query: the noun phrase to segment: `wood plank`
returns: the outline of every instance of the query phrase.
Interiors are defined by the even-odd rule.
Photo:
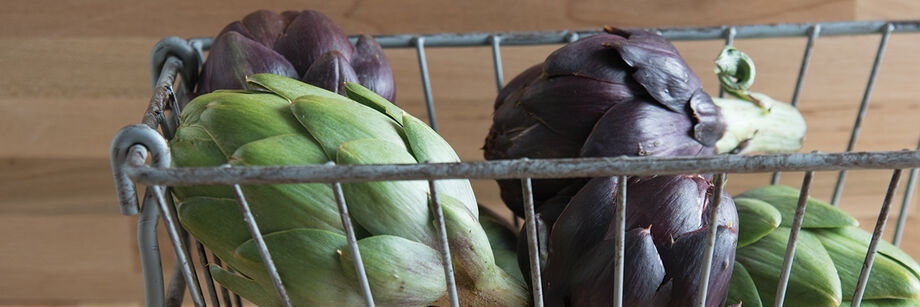
[[[158,36],[177,35],[185,37],[213,35],[230,21],[242,18],[245,14],[256,9],[285,10],[318,9],[331,17],[348,33],[424,33],[474,31],[548,30],[600,27],[604,25],[627,26],[671,26],[735,24],[844,20],[854,19],[854,0],[789,0],[777,1],[763,0],[751,1],[711,0],[676,3],[656,1],[634,2],[627,5],[615,5],[602,1],[457,1],[441,0],[431,1],[405,0],[381,2],[369,1],[275,1],[270,4],[239,0],[227,1],[200,1],[192,2],[171,0],[154,3],[105,0],[83,1],[63,1],[41,0],[6,4],[0,16],[9,26],[0,29],[0,37],[67,36],[71,37],[124,36]]]
[[[117,215],[102,214],[48,216],[38,216],[3,214],[0,218],[0,231],[6,235],[0,247],[0,270],[4,277],[0,282],[0,303],[48,303],[65,304],[82,301],[109,302],[134,301],[143,295],[142,283],[137,256],[135,228],[134,222],[129,218]]]

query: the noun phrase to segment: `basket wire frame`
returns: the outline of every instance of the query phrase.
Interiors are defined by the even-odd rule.
[[[193,88],[197,70],[212,42],[212,38],[181,39],[174,37],[166,38],[155,46],[151,58],[153,95],[141,123],[123,128],[113,140],[111,157],[117,195],[124,215],[140,214],[138,240],[144,274],[147,306],[179,306],[187,288],[195,306],[207,306],[191,257],[188,235],[175,220],[175,210],[167,186],[223,184],[234,187],[242,213],[249,212],[239,184],[316,182],[332,184],[355,263],[366,305],[374,304],[358,251],[341,188],[341,182],[381,180],[428,180],[432,199],[431,206],[440,237],[439,248],[445,266],[450,306],[459,306],[441,207],[435,187],[437,180],[462,178],[475,179],[521,179],[525,204],[525,224],[530,254],[534,306],[542,306],[542,287],[537,250],[536,224],[533,219],[532,178],[557,178],[619,176],[614,222],[616,226],[614,306],[622,306],[623,243],[627,176],[656,174],[717,173],[713,179],[716,189],[711,214],[717,215],[726,173],[774,172],[770,183],[778,183],[780,171],[804,171],[804,177],[776,295],[777,306],[782,304],[808,195],[815,171],[840,170],[832,202],[839,202],[848,169],[894,169],[893,175],[882,205],[852,304],[858,306],[868,278],[879,240],[883,233],[903,168],[911,169],[892,241],[895,246],[900,243],[920,164],[920,141],[914,151],[862,153],[852,151],[866,113],[879,68],[891,33],[920,32],[920,21],[870,21],[653,29],[670,40],[723,40],[729,46],[738,38],[808,37],[791,104],[797,106],[816,40],[821,36],[848,35],[880,35],[881,39],[849,141],[846,152],[747,156],[639,158],[597,158],[495,161],[406,165],[251,167],[185,169],[169,167],[169,152],[164,138],[170,138],[178,125],[178,96]],[[600,32],[596,31],[549,31],[542,32],[477,33],[376,36],[383,48],[416,48],[430,126],[436,130],[437,125],[425,49],[431,47],[491,46],[497,90],[504,84],[500,46],[563,44]],[[156,228],[161,215],[178,260],[168,289],[164,290]],[[280,298],[286,307],[291,303],[254,220],[249,217],[246,221],[259,248]],[[194,240],[212,305],[220,307],[217,291],[207,269],[208,255],[202,244]],[[704,258],[702,280],[709,279],[716,228],[710,226]],[[220,297],[227,306],[241,306],[241,298],[220,286]],[[701,282],[699,299],[693,304],[704,307],[708,282]],[[135,183],[147,185],[143,205],[138,203]],[[212,253],[213,265],[225,267]],[[144,164],[149,151],[153,166]]]

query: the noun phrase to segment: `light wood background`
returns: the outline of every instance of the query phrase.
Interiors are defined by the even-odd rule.
[[[141,305],[143,293],[135,240],[136,218],[118,215],[108,158],[109,142],[119,128],[139,121],[150,95],[149,52],[158,39],[168,36],[194,37],[215,35],[224,25],[256,9],[286,10],[317,9],[329,15],[349,34],[365,33],[378,34],[529,30],[590,29],[605,25],[639,27],[894,19],[920,19],[920,2],[913,0],[832,0],[554,1],[414,0],[380,1],[221,1],[7,0],[0,10],[0,119],[0,274],[0,304]],[[818,41],[800,107],[810,126],[804,151],[843,151],[878,42],[878,36],[822,38]],[[442,132],[465,160],[482,160],[480,148],[489,125],[495,87],[489,48],[430,49],[428,53],[432,85]],[[915,147],[920,133],[920,80],[915,73],[920,66],[920,35],[899,34],[892,37],[857,150],[896,150]],[[805,38],[771,40],[740,40],[736,44],[755,58],[759,75],[755,89],[789,101]],[[841,206],[861,219],[864,228],[872,228],[891,171],[851,172]],[[398,103],[420,117],[424,115],[423,98],[414,49],[387,50],[397,78]],[[721,46],[718,41],[676,44],[711,93],[716,93],[711,62]],[[556,46],[504,48],[505,80],[542,59]],[[920,221],[914,200],[904,247],[915,257],[920,257]],[[731,175],[727,187],[733,194],[769,181],[764,175]],[[474,183],[481,202],[501,209],[494,182],[478,181]],[[827,200],[836,174],[820,172],[815,179],[814,196]],[[799,185],[803,174],[785,174],[783,183]]]

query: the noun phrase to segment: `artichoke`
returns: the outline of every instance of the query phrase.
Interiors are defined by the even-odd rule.
[[[662,36],[647,31],[606,28],[606,32],[575,41],[551,53],[544,62],[522,72],[502,89],[495,100],[493,122],[483,147],[485,159],[600,157],[611,156],[688,156],[713,154],[718,152],[769,151],[794,151],[800,148],[804,130],[804,120],[795,109],[781,102],[775,102],[777,112],[766,111],[748,101],[737,99],[720,99],[715,101],[703,90],[701,81],[687,65],[672,44]],[[578,179],[546,179],[534,181],[534,200],[539,212],[545,203],[564,204],[585,180]],[[503,201],[516,215],[523,216],[520,181],[516,180],[498,180]],[[737,82],[736,77],[725,77],[724,82]],[[548,213],[543,218],[554,219]]]
[[[713,260],[706,301],[706,306],[721,306],[724,302],[735,256],[738,218],[731,197],[724,192],[715,222],[710,221],[714,187],[710,181],[699,175],[678,175],[628,179],[625,224],[623,295],[623,306],[681,306],[696,301],[706,244],[706,236],[710,227],[718,227]],[[547,306],[604,306],[613,301],[614,259],[614,218],[617,177],[592,178],[571,199],[553,226],[548,239],[548,254],[543,271]]]
[[[347,97],[282,76],[258,73],[247,78],[248,90],[220,90],[197,97],[182,110],[180,126],[170,144],[175,167],[297,165],[334,163],[341,164],[390,164],[430,162],[458,162],[459,158],[449,145],[427,125],[366,88],[354,83],[344,84]],[[323,183],[240,185],[294,305],[303,306],[322,306],[363,304],[356,277],[331,185]],[[444,271],[437,248],[437,236],[429,208],[429,186],[426,181],[344,182],[342,188],[356,230],[359,248],[375,300],[380,305],[423,306],[435,303],[446,296]],[[174,187],[181,224],[239,275],[214,266],[210,268],[218,282],[259,305],[279,305],[271,282],[230,190],[224,186]],[[439,180],[437,187],[443,209],[461,302],[470,305],[495,304],[505,306],[524,306],[529,299],[524,284],[498,267],[486,233],[478,222],[478,208],[469,180]]]
[[[829,306],[850,305],[872,234],[858,228],[856,219],[822,201],[808,197],[784,301],[784,306]],[[734,272],[730,284],[728,303],[741,303],[745,306],[773,306],[793,218],[799,196],[799,190],[788,186],[773,185],[757,188],[737,195],[735,199],[740,221],[738,246]],[[920,306],[920,266],[910,256],[887,242],[880,241],[878,250],[863,297],[862,306]]]
[[[202,69],[198,91],[199,95],[221,89],[246,89],[246,76],[258,73],[269,73],[293,78],[344,95],[343,85],[347,82],[358,83],[391,101],[395,100],[395,88],[392,71],[380,45],[370,36],[361,34],[353,46],[346,35],[331,19],[319,12],[310,10],[299,12],[289,11],[279,14],[265,10],[259,10],[229,24],[217,35]]]

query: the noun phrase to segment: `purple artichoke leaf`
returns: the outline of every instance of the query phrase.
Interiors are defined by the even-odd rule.
[[[616,49],[624,61],[636,71],[631,75],[658,102],[675,112],[681,112],[692,95],[702,87],[702,83],[682,58],[672,44],[662,37],[645,31],[629,31],[630,35],[626,41],[618,41],[606,46]]]
[[[634,83],[631,74],[634,70],[622,60],[617,50],[609,48],[606,45],[627,41],[623,37],[607,34],[600,34],[578,40],[555,51],[548,56],[543,65],[543,69],[548,76],[555,76],[574,75],[611,83],[624,84]]]
[[[543,64],[541,63],[530,67],[516,76],[503,87],[499,92],[494,105],[494,109],[498,109],[503,105],[513,105],[518,101],[523,89],[539,78],[543,75]]]
[[[704,226],[702,216],[705,212],[707,199],[707,192],[711,184],[701,177],[693,175],[677,175],[675,176],[660,176],[641,178],[632,177],[628,181],[628,186],[625,225],[626,229],[639,228],[651,228],[651,232],[656,244],[663,244],[684,233],[696,230]],[[615,230],[611,223],[611,229],[606,229],[608,236],[612,236]]]
[[[289,60],[299,74],[303,75],[320,56],[331,50],[336,50],[342,54],[349,64],[354,52],[354,48],[343,31],[328,17],[317,11],[308,10],[300,13],[288,26],[284,34],[275,42],[274,49]]]
[[[380,45],[374,38],[368,35],[359,36],[355,45],[355,52],[350,63],[357,75],[358,83],[380,95],[389,101],[395,101],[396,89],[393,73],[390,67],[389,62]]]
[[[242,19],[242,24],[254,40],[270,48],[274,46],[275,42],[283,33],[287,25],[285,18],[274,12],[262,9],[249,14]]]
[[[605,233],[611,222],[614,212],[614,202],[617,177],[598,177],[590,180],[573,196],[553,225],[549,237],[549,253],[544,271],[544,282],[548,288],[552,286],[565,292],[572,280],[573,269],[579,265],[587,252],[604,239]]]
[[[677,238],[673,242],[659,245],[659,249],[668,277],[673,283],[669,302],[666,306],[685,306],[689,302],[694,303],[697,299],[705,247],[709,228],[705,227],[696,231],[684,234]],[[727,296],[728,286],[732,273],[738,234],[733,228],[718,226],[717,231],[705,306],[722,306]]]
[[[623,268],[623,306],[653,306],[653,300],[665,276],[665,269],[648,228],[636,228],[625,232]],[[607,239],[600,242],[590,251],[586,255],[574,270],[571,291],[570,306],[607,306],[613,301],[615,253],[615,240]]]
[[[543,158],[561,158],[577,156],[582,145],[571,140],[563,137],[541,124],[535,124],[516,134],[510,140],[511,146],[505,151],[509,156],[514,157]]]
[[[290,24],[295,18],[301,14],[301,11],[287,10],[281,13],[281,15],[285,20],[285,22],[286,26]]]
[[[526,89],[518,103],[537,120],[543,123],[550,129],[575,142],[582,142],[591,131],[598,119],[613,106],[632,102],[636,99],[634,95],[635,91],[625,84],[610,83],[576,76],[559,76],[540,79],[534,82]]]
[[[548,240],[548,232],[553,226],[571,197],[577,193],[587,180],[585,179],[575,179],[569,181],[569,185],[559,190],[560,192],[553,197],[541,203],[540,207],[536,209],[536,219],[537,223],[539,248],[541,255],[541,260],[540,267],[545,270],[549,247]],[[526,228],[522,227],[519,236],[517,250],[519,266],[527,284],[531,286],[530,273],[529,251],[525,229]],[[523,208],[519,214],[523,217]],[[519,183],[520,181],[514,180]]]
[[[709,147],[713,147],[724,134],[726,129],[726,124],[723,119],[720,109],[713,101],[710,96],[701,89],[699,89],[690,97],[689,106],[695,120],[693,128],[693,137],[703,145]]]
[[[203,68],[202,79],[198,89],[201,94],[220,89],[246,89],[246,76],[259,73],[269,73],[294,78],[298,77],[293,67],[284,57],[272,50],[252,40],[237,32],[230,31],[223,34],[216,39]]]
[[[711,154],[716,150],[712,147],[705,146],[691,136],[691,121],[685,114],[670,111],[659,105],[642,101],[617,105],[611,108],[598,120],[593,130],[584,142],[580,155],[585,157],[646,156],[673,156]]]
[[[240,34],[249,39],[255,40],[254,36],[252,35],[240,21],[234,21],[227,25],[220,31],[216,37],[219,37],[228,32],[235,32]]]
[[[336,93],[345,96],[345,91],[344,87],[346,82],[356,82],[357,78],[354,71],[343,54],[335,50],[330,50],[319,57],[305,73],[301,81]]]
[[[567,194],[562,192],[569,187],[574,188],[576,192],[582,183],[578,180],[570,179],[532,179],[534,206],[536,210],[540,210],[546,201]],[[524,209],[522,191],[521,180],[517,179],[501,179],[496,180],[501,191],[500,194],[502,200],[511,211],[520,217],[524,217]],[[563,204],[569,200],[566,197]],[[574,195],[573,191],[569,196]]]

